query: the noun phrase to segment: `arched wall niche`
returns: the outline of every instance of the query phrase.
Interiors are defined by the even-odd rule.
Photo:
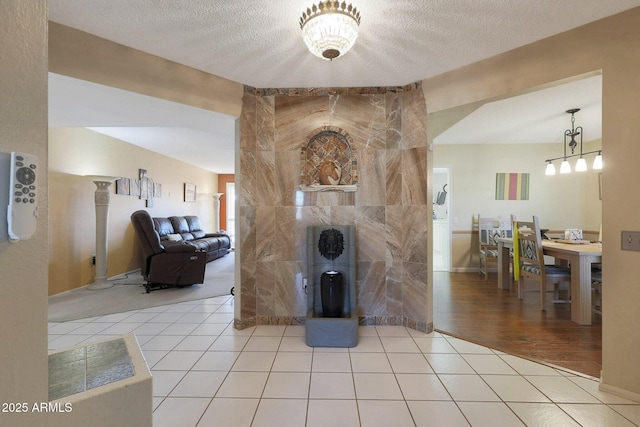
[[[341,128],[329,126],[324,126],[314,130],[306,137],[307,143],[301,150],[300,173],[301,187],[302,191],[309,190],[327,189],[349,191],[355,191],[357,180],[357,162],[354,157],[351,147],[353,141],[349,134]]]

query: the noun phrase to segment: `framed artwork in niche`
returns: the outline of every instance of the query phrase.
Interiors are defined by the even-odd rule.
[[[196,200],[196,185],[191,183],[184,183],[184,201],[187,202],[195,202]]]

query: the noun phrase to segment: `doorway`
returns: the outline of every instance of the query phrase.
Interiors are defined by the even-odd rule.
[[[450,249],[451,237],[451,232],[449,215],[450,197],[449,188],[450,172],[448,168],[433,168],[433,186],[434,190],[433,211],[433,272],[446,272],[450,271],[451,261],[451,253]]]

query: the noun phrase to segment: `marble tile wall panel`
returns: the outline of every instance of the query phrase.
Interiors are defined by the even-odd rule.
[[[258,97],[256,104],[256,149],[259,151],[273,151],[275,147],[275,100],[274,96],[268,96],[266,97]]]
[[[236,221],[239,221],[239,227],[241,231],[240,235],[235,237],[238,239],[240,250],[240,262],[256,262],[256,230],[254,225],[256,217],[256,208],[252,206],[240,206]]]
[[[422,90],[408,92],[403,95],[402,136],[402,147],[405,149],[409,148],[426,146],[427,137],[426,132],[426,106]]]
[[[385,95],[386,97],[386,149],[389,150],[402,149],[402,98],[406,95],[395,93],[389,93]]]
[[[330,115],[330,122],[332,126],[336,126],[346,130],[353,139],[353,144],[352,149],[358,150],[365,149],[385,149],[386,145],[385,141],[386,137],[386,122],[385,95],[334,95],[329,97],[331,106]]]
[[[360,172],[356,199],[358,206],[381,206],[385,204],[386,194],[386,150],[376,150],[370,149],[368,150],[357,150],[356,153]]]
[[[362,261],[384,261],[386,257],[385,209],[385,206],[363,206],[356,209],[356,224],[357,258]]]
[[[257,206],[274,206],[275,182],[275,153],[272,151],[256,151],[256,171],[257,179],[254,181],[256,190],[253,198]]]
[[[272,206],[259,206],[255,208],[255,223],[256,247],[255,251],[256,255],[256,259],[262,262],[271,261],[275,261],[276,257],[276,245],[279,243],[280,239],[276,239],[276,208]]]
[[[240,264],[241,276],[240,282],[241,300],[241,319],[246,320],[255,319],[256,315],[256,268],[257,266],[255,261],[245,261]]]
[[[405,262],[403,268],[403,315],[409,319],[413,319],[416,321],[425,321],[428,311],[428,306],[427,269],[425,264]]]
[[[402,177],[403,189],[402,193],[403,205],[422,205],[427,203],[427,150],[426,146],[402,150],[402,161],[403,173]]]
[[[257,163],[256,152],[254,151],[241,150],[240,155],[240,165],[241,171],[252,171],[249,173],[242,173],[240,179],[241,183],[238,195],[240,198],[239,202],[240,206],[252,206],[256,204],[257,182],[259,178],[256,173],[257,167]]]
[[[275,310],[275,315],[280,317],[293,316],[305,316],[307,307],[307,296],[303,288],[303,279],[306,274],[306,262],[291,261],[289,262],[280,262],[276,263],[276,287]]]
[[[352,205],[342,205],[338,206],[331,207],[329,224],[334,225],[356,225],[356,207]]]
[[[385,316],[388,314],[387,309],[387,290],[385,277],[386,263],[383,261],[356,261],[356,277],[357,312],[358,316]]]
[[[307,226],[314,225],[329,225],[332,210],[328,207],[316,206],[310,206],[308,207],[276,207],[276,261],[306,261],[306,232]]]
[[[276,114],[275,121],[276,137],[275,141],[276,151],[295,151],[299,153],[303,145],[308,142],[307,137],[313,130],[330,124],[329,115],[329,101],[327,97],[295,97],[277,96],[275,99],[275,108]]]
[[[276,262],[256,262],[256,276],[260,286],[256,286],[256,316],[259,318],[275,316],[276,286],[276,275],[275,270],[276,266]]]
[[[402,180],[403,176],[402,161],[402,150],[392,149],[390,150],[386,150],[385,157],[386,174],[385,179],[386,177],[385,187],[386,205],[400,205],[402,202]]]
[[[300,205],[299,202],[301,195],[298,194],[300,183],[299,171],[300,153],[297,149],[296,151],[275,151],[275,168],[274,172],[275,176],[275,192],[268,194],[273,198],[272,204],[278,206],[293,206]]]
[[[403,278],[404,264],[401,262],[388,262],[385,264],[386,268],[386,291],[387,315],[392,316],[402,316],[403,312]]]
[[[405,227],[403,222],[404,220],[405,208],[402,206],[386,206],[385,216],[386,221],[385,225],[386,253],[386,259],[388,263],[401,262],[405,259],[403,257],[404,243],[404,235]]]
[[[243,96],[243,102],[240,119],[240,149],[252,151],[256,149],[256,104],[257,100],[255,96],[245,93]]]
[[[405,206],[403,218],[403,261],[408,262],[424,264],[425,268],[429,258],[427,249],[428,227],[430,223],[428,216],[428,207],[424,205],[422,206]]]

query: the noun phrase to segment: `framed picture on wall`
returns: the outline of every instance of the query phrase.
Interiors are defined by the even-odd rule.
[[[184,201],[187,202],[195,202],[196,200],[196,185],[191,183],[184,183]]]

